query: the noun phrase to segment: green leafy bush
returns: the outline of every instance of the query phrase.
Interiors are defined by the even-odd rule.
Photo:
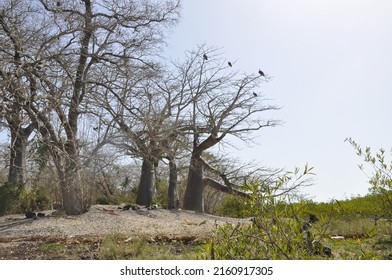
[[[21,192],[18,201],[19,209],[21,212],[32,211],[40,211],[45,210],[50,208],[50,200],[48,196],[42,189],[38,188],[34,188],[30,190],[25,189]]]
[[[377,195],[383,207],[383,215],[392,216],[392,161],[388,162],[386,158],[386,154],[384,149],[380,149],[376,154],[372,153],[371,148],[367,146],[364,150],[360,145],[350,138],[346,139],[353,147],[356,151],[358,156],[362,157],[364,161],[367,165],[371,167],[372,171],[372,175],[367,175],[369,179],[370,189],[371,193]],[[362,164],[358,166],[366,175],[366,168]]]
[[[231,217],[238,218],[245,218],[248,213],[246,209],[247,203],[249,203],[245,200],[239,197],[231,195],[227,195],[229,196],[226,196],[222,203],[222,204],[217,214],[221,216]]]
[[[12,212],[14,208],[15,210],[15,205],[22,191],[23,187],[22,185],[16,184],[6,183],[0,186],[0,215],[3,215]]]
[[[309,215],[306,208],[306,204],[299,203],[294,191],[299,187],[310,183],[305,177],[311,174],[311,168],[305,167],[303,174],[297,169],[293,172],[289,172],[278,178],[272,183],[258,182],[246,185],[244,191],[249,194],[249,198],[237,198],[234,202],[234,208],[226,207],[227,210],[244,217],[252,217],[249,223],[217,227],[215,237],[210,246],[210,254],[212,259],[304,259],[314,258],[318,254],[322,255],[322,245],[314,246],[320,244],[327,223],[321,223],[312,225],[306,220]],[[298,203],[291,203],[294,199]],[[243,203],[238,203],[241,199]]]

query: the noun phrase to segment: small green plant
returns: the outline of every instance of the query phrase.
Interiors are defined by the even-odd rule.
[[[124,236],[119,234],[113,234],[106,237],[105,238],[102,242],[99,254],[99,258],[109,260],[123,259],[127,254],[127,249],[125,244],[122,244],[124,240]]]
[[[47,252],[55,252],[59,254],[64,254],[66,250],[66,245],[62,243],[58,243],[48,242],[47,243],[43,243],[38,246],[38,250],[44,253]]]

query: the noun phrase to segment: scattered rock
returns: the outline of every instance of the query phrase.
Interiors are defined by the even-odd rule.
[[[27,211],[25,214],[25,215],[27,219],[32,219],[30,218],[36,219],[37,217],[36,213],[35,213],[31,211]]]
[[[134,205],[133,206],[132,204],[131,209],[135,211],[140,209],[140,206],[136,204]]]
[[[123,208],[121,209],[126,211],[131,209],[132,207],[132,205],[126,205],[122,207]]]
[[[127,204],[123,206],[118,206],[118,209],[124,210],[125,211],[132,210],[136,211],[134,210],[139,210],[140,208],[140,206],[136,204]]]

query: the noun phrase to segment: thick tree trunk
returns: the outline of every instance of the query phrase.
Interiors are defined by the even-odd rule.
[[[56,168],[59,181],[59,185],[61,196],[62,208],[66,213],[68,215],[78,215],[84,213],[87,207],[84,200],[80,178],[80,174],[81,168],[78,147],[75,141],[71,142],[67,142],[63,145],[57,144],[58,145],[49,146]],[[66,149],[64,150],[60,150],[59,146]]]
[[[187,184],[185,193],[184,197],[183,208],[187,210],[191,210],[199,212],[204,212],[203,197],[203,165],[201,159],[201,155],[198,153],[193,153],[190,164]]]
[[[140,181],[137,196],[136,202],[139,206],[140,205],[150,206],[152,202],[153,196],[155,193],[154,167],[154,165],[153,161],[147,159],[143,159]]]
[[[168,208],[171,209],[176,209],[178,208],[177,201],[178,200],[177,193],[177,167],[174,161],[170,159],[169,164],[169,177],[168,196]]]
[[[26,158],[27,140],[23,132],[17,129],[16,130],[11,128],[11,133],[10,156],[10,164],[9,169],[8,182],[14,184],[24,185],[25,181]]]
[[[80,185],[75,175],[75,174],[64,173],[60,181],[60,188],[62,196],[62,200],[63,208],[67,215],[77,215],[81,214],[86,211],[83,206]]]
[[[64,159],[65,165],[63,170],[58,171],[58,176],[60,180],[60,189],[62,197],[62,201],[63,209],[65,210],[67,215],[78,215],[84,213],[86,210],[84,206],[81,188],[80,176],[80,168],[76,158],[72,159],[66,158],[68,159]]]
[[[24,128],[21,127],[22,122],[21,118],[17,114],[16,118],[7,117],[11,134],[10,153],[10,164],[8,178],[8,182],[14,184],[18,184],[23,186],[25,182],[26,164],[26,152],[28,144],[28,139],[35,127],[35,124],[33,123]]]

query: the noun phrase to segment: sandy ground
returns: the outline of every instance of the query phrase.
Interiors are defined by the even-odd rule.
[[[15,260],[38,259],[44,260],[53,259],[98,259],[100,244],[106,235],[121,234],[124,242],[141,238],[153,243],[168,242],[177,248],[179,240],[182,244],[195,244],[202,243],[211,238],[214,230],[219,225],[245,223],[249,223],[249,219],[238,219],[216,216],[188,211],[159,209],[149,210],[143,208],[136,210],[120,210],[118,206],[94,205],[86,213],[76,216],[62,216],[54,215],[53,211],[44,211],[45,217],[33,219],[27,219],[24,214],[16,215],[9,215],[0,217],[0,260]],[[41,250],[41,246],[53,246],[53,244],[63,244],[64,251],[58,252],[54,250]]]
[[[93,205],[88,212],[78,216],[52,216],[52,211],[44,211],[47,216],[35,219],[26,219],[24,215],[11,215],[0,217],[0,242],[4,242],[18,239],[40,237],[58,237],[69,238],[88,235],[95,236],[100,236],[113,233],[119,233],[131,236],[164,236],[171,238],[186,236],[192,236],[198,238],[207,238],[212,235],[213,231],[217,225],[227,224],[247,223],[250,219],[238,219],[222,217],[182,210],[172,210],[160,209],[148,210],[144,208],[136,210],[124,210],[118,209],[118,206],[98,205]]]

